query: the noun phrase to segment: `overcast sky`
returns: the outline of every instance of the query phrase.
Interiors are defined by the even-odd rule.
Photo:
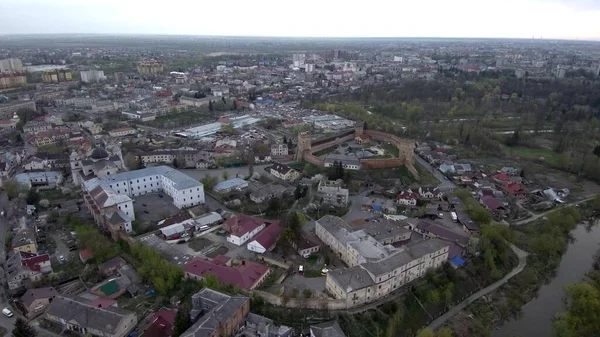
[[[366,0],[231,0],[227,1],[199,0],[0,0],[0,34],[75,33],[181,34],[192,35],[209,35],[339,37],[473,37],[539,38],[586,39],[600,40],[600,0]]]

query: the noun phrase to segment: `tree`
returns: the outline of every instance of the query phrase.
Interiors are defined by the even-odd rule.
[[[137,156],[130,152],[125,155],[124,159],[125,165],[129,170],[136,170],[140,168],[141,164]]]
[[[210,112],[213,112],[214,109],[212,100],[209,100],[209,104],[208,107]]]
[[[207,174],[199,181],[205,186],[203,187],[207,190],[212,190],[218,182],[218,178],[210,175],[208,174]]]
[[[173,167],[175,168],[179,168],[179,162],[177,158],[174,158],[172,162]]]
[[[31,188],[28,193],[27,196],[26,200],[27,204],[32,205],[33,205],[37,204],[40,200],[40,196],[34,188]]]
[[[229,172],[226,170],[225,169],[222,173],[222,176],[223,180],[228,180],[230,176]]]
[[[191,317],[190,317],[188,308],[186,306],[182,306],[178,308],[175,318],[173,326],[174,336],[175,337],[179,336],[189,329],[192,325]]]
[[[233,109],[234,111],[238,109],[238,107],[237,100],[234,100],[233,103]]]
[[[19,183],[16,180],[12,179],[5,182],[4,181],[3,187],[5,191],[9,198],[13,198],[18,197],[19,194],[21,190]]]
[[[554,323],[555,331],[560,331],[563,336],[571,336],[590,337],[597,336],[600,329],[600,320],[597,318],[600,317],[600,290],[591,284],[585,283],[578,283],[565,286],[566,298],[565,303],[566,311]]]
[[[297,298],[299,293],[299,290],[297,288],[293,288],[292,291],[291,297],[293,298]]]
[[[312,290],[311,290],[307,288],[308,289],[304,289],[303,292],[304,297],[307,299],[311,298],[313,294]]]
[[[593,154],[599,158],[600,158],[600,145],[596,145],[593,150]]]
[[[453,333],[452,329],[448,328],[443,328],[439,330],[437,334],[437,337],[453,337]]]
[[[428,329],[424,329],[418,332],[417,337],[435,337],[435,333]]]
[[[12,337],[33,337],[37,336],[37,331],[31,326],[22,318],[20,318],[20,317],[16,319],[13,330],[12,331]]]

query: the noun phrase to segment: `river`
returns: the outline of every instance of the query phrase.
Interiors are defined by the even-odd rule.
[[[586,273],[592,270],[595,255],[600,247],[600,227],[597,223],[589,232],[584,225],[580,225],[570,233],[575,240],[571,243],[563,256],[555,277],[549,284],[543,286],[539,289],[537,297],[522,307],[522,315],[520,319],[509,321],[493,333],[493,337],[533,336],[546,337],[552,336],[552,319],[564,309],[562,300],[564,295],[563,286],[581,281]]]

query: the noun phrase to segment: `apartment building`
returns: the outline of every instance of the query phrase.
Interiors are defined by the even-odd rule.
[[[336,253],[350,267],[333,270],[328,273],[326,281],[326,291],[336,299],[343,299],[347,301],[347,307],[351,307],[379,299],[402,286],[424,275],[429,270],[440,267],[448,258],[450,242],[437,238],[427,239],[398,248],[393,247],[389,244],[406,237],[410,238],[410,234],[401,232],[392,239],[375,238],[370,233],[376,236],[386,231],[375,232],[378,228],[365,229],[352,232],[349,226],[340,218],[327,215],[316,222],[315,229],[316,235]]]
[[[127,127],[123,127],[125,128],[120,128],[108,131],[109,135],[112,137],[118,137],[123,136],[132,135],[137,133],[137,130],[133,128]]]
[[[100,70],[88,70],[86,71],[82,71],[80,72],[81,80],[82,82],[87,83],[98,83],[102,81],[106,80],[106,76],[104,75],[104,71]]]
[[[4,103],[0,104],[0,119],[8,119],[14,117],[16,113],[19,109],[25,109],[36,110],[35,101],[18,101],[16,102]]]
[[[300,173],[298,171],[291,167],[287,165],[279,163],[273,163],[275,164],[270,167],[269,168],[269,172],[274,176],[280,179],[287,181],[292,181],[300,177]]]
[[[196,337],[200,336],[209,337],[215,336],[227,337],[234,336],[239,329],[243,326],[250,309],[250,298],[243,296],[232,296],[205,288],[192,296],[192,309],[190,313],[190,317],[194,323],[188,330],[181,334],[182,337]]]

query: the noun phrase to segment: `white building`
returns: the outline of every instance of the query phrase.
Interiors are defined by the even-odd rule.
[[[271,147],[271,155],[274,156],[286,156],[290,153],[289,152],[288,144],[284,143],[280,143],[276,144],[273,144]]]
[[[291,181],[296,179],[299,178],[300,174],[298,171],[291,167],[287,165],[279,163],[273,163],[275,164],[270,167],[269,168],[269,172],[274,176],[280,179],[288,181]]]
[[[450,243],[438,238],[429,239],[409,244],[398,249],[388,244],[382,244],[369,234],[362,230],[351,232],[349,227],[342,219],[328,215],[318,220],[315,225],[315,232],[319,238],[333,250],[351,268],[344,268],[328,271],[326,282],[326,291],[335,298],[346,300],[346,307],[348,308],[374,301],[383,297],[412,281],[424,275],[427,271],[440,267],[448,259]]]
[[[131,232],[131,221],[135,220],[131,198],[153,192],[163,192],[172,197],[174,205],[180,209],[205,203],[205,199],[203,185],[194,179],[176,170],[166,166],[157,166],[148,168],[109,175],[99,178],[93,178],[82,183],[82,187],[86,204],[94,216],[97,223],[109,228],[111,223],[117,225],[113,232],[118,230],[121,225],[126,233]]]
[[[240,213],[240,214],[235,215],[228,219],[226,224],[224,227],[228,230],[230,234],[227,238],[227,241],[236,245],[240,246],[252,238],[260,232],[266,227],[267,223],[263,219],[251,217]]]
[[[137,130],[133,128],[127,127],[123,128],[122,128],[111,130],[108,132],[111,137],[115,137],[124,136],[135,134],[137,133]]]
[[[98,82],[106,80],[106,76],[104,75],[104,71],[100,70],[88,70],[86,71],[82,71],[80,72],[81,80],[82,82],[87,83],[98,83]]]

